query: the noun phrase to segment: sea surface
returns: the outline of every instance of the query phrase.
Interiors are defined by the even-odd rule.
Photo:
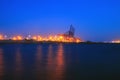
[[[73,44],[53,43],[47,43],[41,44],[43,43],[39,44],[0,44],[0,80],[120,80],[120,44]]]

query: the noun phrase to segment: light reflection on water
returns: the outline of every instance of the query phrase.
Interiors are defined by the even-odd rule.
[[[36,71],[35,75],[36,73],[36,78],[39,80],[41,79],[41,76],[40,76],[42,73],[41,67],[42,69],[41,65],[42,53],[42,48],[39,44],[39,46],[37,46],[37,52],[35,58],[36,56],[35,67],[36,65],[35,70],[36,68],[35,73]]]
[[[17,47],[16,52],[15,56],[16,54],[15,59],[16,57],[15,64],[15,71],[14,75],[15,73],[14,77],[15,75],[15,80],[23,80],[21,79],[22,77],[23,71],[22,60],[22,56],[20,55],[22,55],[20,51],[20,48],[18,48]]]
[[[56,61],[55,74],[55,79],[53,80],[61,80],[63,76],[65,65],[63,53],[63,45],[61,43],[58,47],[58,51],[56,52],[58,52],[55,60]]]
[[[55,80],[62,80],[63,78],[64,69],[65,65],[64,62],[65,64],[64,60],[63,51],[63,46],[61,43],[58,47],[57,53],[55,57],[53,59],[53,50],[52,45],[49,46],[48,55],[48,59],[47,68],[48,72],[47,70],[48,74],[48,79]]]
[[[0,80],[3,78],[4,72],[4,68],[3,55],[3,51],[0,47]]]
[[[79,44],[81,45],[73,44],[51,44],[47,43],[49,44],[14,44],[0,45],[0,80],[91,80],[113,80],[116,78],[120,79],[119,78],[120,70],[120,45],[109,44],[109,45],[104,44],[98,45],[85,45]]]
[[[54,71],[53,73],[54,67],[53,68],[54,62],[53,53],[53,49],[52,45],[49,45],[48,52],[48,56],[47,65],[47,69],[48,73],[47,71],[48,78],[47,76],[48,79],[52,78],[52,80],[54,76],[53,75]]]
[[[55,80],[61,80],[63,76],[64,66],[65,65],[64,62],[63,49],[63,45],[61,44],[57,46],[50,45],[44,49],[48,52],[47,53],[43,52],[42,53],[42,48],[43,50],[44,46],[38,45],[37,48],[36,56],[34,57],[36,57],[35,60],[36,58],[35,63],[35,69],[36,79],[41,80],[39,79],[46,80],[44,79],[50,80],[48,79]],[[55,52],[53,48],[54,46],[57,50]],[[45,60],[44,58],[45,56]]]

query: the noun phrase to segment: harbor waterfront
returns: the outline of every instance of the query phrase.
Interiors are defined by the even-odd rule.
[[[33,43],[25,44],[21,43],[17,44],[16,43],[14,44],[0,44],[0,80],[118,80],[120,79],[119,74],[120,76],[120,44],[85,44],[67,43],[43,43],[45,44],[39,43],[35,44]]]
[[[75,30],[73,26],[71,25],[70,24],[70,29],[66,32],[62,34],[52,35],[47,36],[35,35],[33,36],[29,35],[22,37],[24,36],[18,35],[10,37],[9,37],[6,35],[4,35],[0,34],[0,41],[1,41],[5,42],[6,39],[6,42],[22,42],[30,41],[34,42],[32,41],[37,42],[59,42],[74,43],[79,43],[83,41],[79,38],[74,36],[75,34]]]
[[[120,0],[0,0],[0,80],[120,80]]]

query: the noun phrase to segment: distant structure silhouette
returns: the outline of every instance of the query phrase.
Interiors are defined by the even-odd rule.
[[[71,23],[69,31],[66,32],[65,35],[70,37],[74,37],[75,31],[75,29]]]

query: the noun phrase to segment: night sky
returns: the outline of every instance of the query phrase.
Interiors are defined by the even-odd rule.
[[[39,34],[44,35],[53,34],[62,33],[66,32],[69,28],[69,27],[72,23],[76,30],[76,36],[82,38],[83,40],[100,41],[107,41],[115,39],[120,39],[120,0],[0,0],[0,33],[3,34],[11,35],[18,34],[24,35],[33,34]]]

